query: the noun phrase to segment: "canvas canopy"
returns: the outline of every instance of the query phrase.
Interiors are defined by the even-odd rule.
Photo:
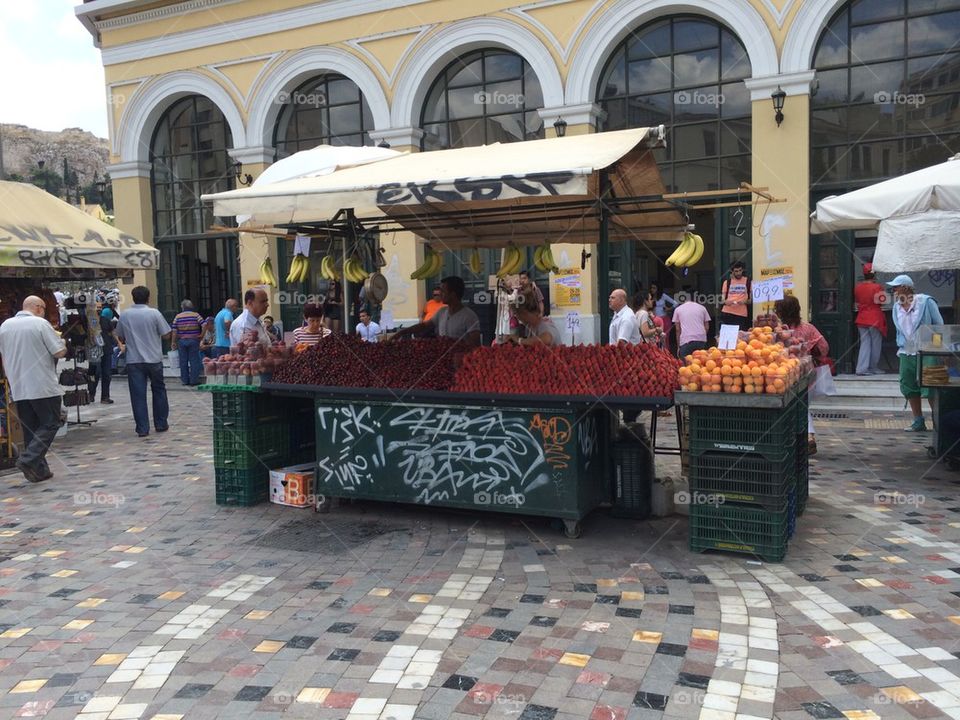
[[[686,227],[682,215],[661,197],[665,191],[651,149],[664,144],[664,126],[577,136],[407,154],[342,169],[317,177],[306,177],[205,196],[214,203],[214,216],[252,215],[258,224],[293,225],[331,220],[341,209],[352,209],[358,218],[384,217],[426,239],[452,245],[465,244],[498,248],[507,242],[534,243],[548,238],[557,242],[595,243],[598,239],[600,215],[596,200],[602,194],[600,171],[607,171],[610,198],[638,200],[618,205],[610,220],[610,240],[642,238],[673,239]]]
[[[901,272],[960,268],[960,172],[960,154],[945,162],[845,194],[820,200],[811,218],[811,232],[818,233],[865,229],[878,229],[878,239],[872,267],[878,272]]]
[[[85,272],[98,277],[109,275],[109,271],[130,270],[156,270],[159,256],[155,248],[99,220],[33,185],[0,180],[0,268],[27,268],[41,270],[45,276],[61,275],[82,278]]]

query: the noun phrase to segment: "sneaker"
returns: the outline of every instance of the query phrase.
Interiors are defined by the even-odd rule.
[[[113,400],[109,398],[108,398],[100,400],[101,404],[114,404]]]
[[[17,469],[21,471],[27,480],[32,483],[38,483],[48,478],[45,477],[34,468],[22,462],[17,461],[16,465]]]
[[[916,417],[908,428],[906,428],[906,431],[911,432],[926,432],[927,430],[924,419],[923,417]]]

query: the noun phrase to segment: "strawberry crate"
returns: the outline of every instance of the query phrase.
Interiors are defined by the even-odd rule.
[[[790,509],[786,504],[780,512],[773,512],[764,508],[727,504],[698,504],[690,506],[689,531],[689,546],[692,551],[720,550],[750,555],[768,562],[781,562],[786,554],[789,535]]]
[[[783,509],[786,505],[788,495],[795,487],[797,467],[795,446],[781,448],[779,456],[773,459],[757,454],[741,454],[714,452],[690,456],[689,485],[691,494],[706,495],[721,498],[723,503],[742,503],[760,505],[775,512]]]
[[[269,492],[269,470],[265,467],[260,466],[247,469],[217,468],[215,472],[215,483],[216,501],[217,505],[238,506],[250,506],[267,501]]]
[[[705,453],[722,452],[742,454],[753,453],[775,460],[782,456],[784,449],[793,446],[797,430],[797,412],[793,402],[783,408],[750,408],[701,406],[695,405],[690,406],[690,454],[694,456]]]
[[[215,430],[229,429],[238,433],[245,433],[260,424],[283,420],[286,410],[276,397],[259,393],[239,393],[213,392],[212,408]]]
[[[218,469],[223,468],[246,469],[259,466],[266,467],[284,463],[289,455],[289,428],[285,421],[259,424],[242,432],[229,428],[214,429],[213,437],[214,443],[214,466]]]

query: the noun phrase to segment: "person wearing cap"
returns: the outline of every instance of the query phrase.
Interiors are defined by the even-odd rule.
[[[920,388],[918,376],[918,352],[919,328],[925,325],[943,325],[944,321],[935,300],[926,294],[916,293],[913,279],[902,273],[887,283],[894,293],[894,302],[892,315],[898,348],[900,389],[910,406],[914,420],[906,431],[917,432],[926,431],[922,408],[921,397],[929,397],[929,390]]]
[[[883,374],[878,365],[881,352],[882,338],[886,336],[887,327],[883,309],[885,294],[883,286],[876,282],[871,263],[865,263],[863,267],[864,280],[857,284],[854,291],[857,313],[855,322],[859,335],[859,347],[856,374],[860,376]]]

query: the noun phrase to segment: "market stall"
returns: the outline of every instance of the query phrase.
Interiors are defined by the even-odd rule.
[[[960,438],[949,435],[950,428],[942,420],[945,413],[960,412],[960,325],[943,326],[925,326],[920,329],[918,343],[918,357],[919,386],[930,393],[930,402],[933,412],[934,443],[928,450],[931,458],[944,460],[953,469],[960,468]]]
[[[247,357],[252,348],[239,348],[213,372],[228,384],[214,386],[215,414],[232,381],[275,399],[312,403],[317,495],[372,499],[546,516],[563,520],[569,537],[579,535],[579,521],[599,503],[620,501],[642,515],[648,513],[652,471],[649,453],[617,451],[614,413],[670,409],[677,380],[677,361],[655,346],[485,347],[467,352],[444,344],[445,338],[370,344],[335,336],[293,358]],[[426,244],[425,261],[442,249],[487,247],[504,249],[498,277],[513,267],[514,249],[527,244],[549,249],[550,241],[594,245],[601,268],[609,264],[609,243],[641,238],[682,243],[685,257],[693,257],[698,247],[685,218],[694,200],[666,194],[651,151],[666,141],[663,127],[397,156],[329,173],[209,196],[216,215],[252,215],[261,226],[244,226],[241,230],[329,239],[333,264],[347,283],[358,282],[372,269],[356,249],[364,228],[412,230]],[[237,505],[264,499],[268,463],[246,468],[255,487],[233,488]],[[609,290],[607,273],[599,273],[599,294],[605,301]],[[256,401],[248,400],[243,411],[250,418]],[[271,382],[257,377],[262,371],[272,372]],[[237,369],[236,361],[261,364]],[[729,190],[752,196],[753,188]]]
[[[36,294],[45,300],[47,318],[56,329],[62,332],[71,352],[69,364],[71,372],[75,369],[85,345],[88,309],[93,306],[93,300],[78,302],[75,313],[61,315],[54,289],[63,284],[81,282],[91,284],[121,278],[132,278],[133,270],[155,270],[159,256],[155,249],[32,185],[0,180],[0,322],[16,314],[27,296]],[[22,441],[22,432],[16,419],[6,379],[0,380],[0,466],[12,466],[16,453],[16,445]],[[75,382],[82,374],[71,374],[65,401],[71,405],[82,404],[85,382]],[[70,319],[69,323],[61,327],[61,319]]]

